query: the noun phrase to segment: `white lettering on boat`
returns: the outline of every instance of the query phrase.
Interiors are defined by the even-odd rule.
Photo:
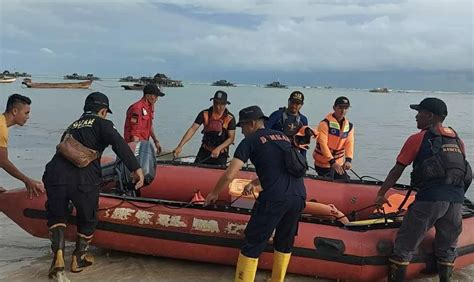
[[[158,224],[167,227],[187,227],[187,224],[181,220],[181,216],[172,216],[165,214],[159,214],[158,217],[156,224]]]
[[[139,220],[138,223],[141,224],[153,224],[151,220],[149,220],[153,217],[154,213],[152,212],[145,211],[141,210],[138,210],[135,215],[135,217]]]
[[[242,231],[245,230],[245,229],[247,225],[246,223],[242,224],[229,222],[226,227],[224,231],[228,234],[241,235]]]
[[[111,216],[112,219],[123,220],[128,220],[128,219],[132,214],[136,212],[136,210],[128,208],[116,208]]]
[[[193,222],[192,229],[195,230],[201,231],[203,232],[218,233],[220,232],[218,224],[218,222],[214,220],[207,220],[195,218],[194,217]]]

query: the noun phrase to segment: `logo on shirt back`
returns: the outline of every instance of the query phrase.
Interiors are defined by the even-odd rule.
[[[144,108],[142,108],[142,113],[144,116],[148,115],[148,113],[146,109]]]

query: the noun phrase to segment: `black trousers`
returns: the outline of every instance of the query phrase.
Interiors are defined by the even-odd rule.
[[[262,203],[256,202],[253,211],[252,215],[247,225],[245,232],[245,242],[240,251],[245,257],[258,258],[265,249],[269,239],[275,229],[275,235],[273,239],[274,249],[282,253],[290,253],[294,243],[294,238],[297,234],[299,218],[305,206],[305,199],[300,196],[288,196],[284,201],[269,201]]]
[[[212,158],[211,156],[211,152],[206,149],[202,147],[200,147],[200,148],[194,162],[196,164],[206,164],[211,165],[226,166],[228,157],[228,152],[221,153],[218,157],[219,158]]]
[[[93,235],[97,225],[97,212],[99,196],[99,188],[95,185],[74,185],[70,184],[64,185],[48,185],[46,182],[45,185],[47,196],[46,208],[47,212],[48,227],[60,223],[67,224],[67,217],[69,213],[69,202],[71,201],[76,209],[76,218],[77,232],[87,236]]]
[[[345,173],[342,175],[338,174],[338,173],[330,168],[326,168],[315,166],[315,169],[318,175],[318,176],[334,178],[335,179],[340,179],[347,180],[350,178],[348,174],[346,173]]]

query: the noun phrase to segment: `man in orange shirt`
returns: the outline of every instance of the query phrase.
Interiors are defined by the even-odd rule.
[[[344,179],[348,177],[345,171],[351,169],[352,165],[351,162],[353,158],[354,144],[354,128],[352,123],[350,123],[346,116],[350,105],[349,99],[342,96],[335,100],[333,108],[334,112],[328,114],[324,120],[319,123],[318,130],[319,133],[317,141],[316,147],[313,153],[313,157],[315,162],[315,168],[318,175],[331,177],[334,176],[334,179]]]
[[[13,94],[8,98],[6,110],[3,114],[0,115],[0,167],[4,169],[8,173],[25,184],[30,200],[33,195],[38,196],[44,191],[44,186],[42,182],[30,178],[23,174],[8,158],[8,144],[9,132],[8,127],[15,125],[23,126],[29,118],[31,100],[27,97],[19,94]],[[1,186],[0,188],[0,193],[6,191]]]
[[[154,132],[153,126],[154,112],[154,105],[158,100],[159,97],[166,96],[156,84],[147,84],[143,90],[143,97],[138,101],[130,106],[127,111],[124,129],[124,138],[127,143],[145,140],[147,141],[152,138],[158,153],[161,153],[161,147],[159,141]]]
[[[448,113],[446,104],[438,98],[426,98],[419,104],[410,105],[411,109],[418,111],[416,118],[417,128],[422,131],[410,136],[403,146],[397,158],[396,163],[387,176],[378,193],[375,202],[379,207],[388,202],[385,194],[398,180],[407,166],[413,163],[413,170],[411,174],[411,186],[416,187],[417,191],[415,200],[409,207],[396,237],[392,253],[389,259],[389,274],[388,281],[393,282],[404,281],[408,266],[415,251],[427,232],[434,226],[436,231],[434,249],[437,266],[427,265],[427,272],[438,272],[440,281],[450,281],[457,253],[456,249],[458,238],[462,230],[462,210],[464,195],[472,180],[472,172],[466,158],[464,144],[452,128],[443,126],[443,122]]]

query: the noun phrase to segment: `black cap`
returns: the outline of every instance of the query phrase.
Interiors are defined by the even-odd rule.
[[[143,92],[144,95],[148,94],[163,97],[161,96],[165,96],[165,92],[164,94],[159,87],[155,84],[148,84],[144,87]]]
[[[100,92],[93,92],[86,97],[85,104],[92,104],[101,105],[107,108],[107,112],[112,114],[112,112],[109,106],[109,101],[108,97],[104,94]]]
[[[290,95],[289,100],[292,100],[297,101],[301,103],[305,102],[304,101],[304,96],[302,92],[298,91],[293,91]]]
[[[446,117],[448,113],[446,104],[440,99],[432,97],[431,97],[423,99],[420,103],[421,104],[412,104],[411,103],[410,108],[418,111],[421,110],[425,110],[442,117]]]
[[[216,91],[214,95],[210,100],[214,100],[216,99],[224,101],[227,104],[231,104],[227,99],[227,93],[225,91],[219,90],[217,91]]]
[[[348,98],[343,96],[341,96],[337,98],[334,103],[334,106],[343,105],[351,106],[350,105],[350,103]]]
[[[256,106],[250,106],[243,109],[239,111],[239,120],[236,126],[241,126],[241,123],[250,121],[260,119],[268,120],[268,117],[264,115],[264,114],[260,107],[255,105]]]

